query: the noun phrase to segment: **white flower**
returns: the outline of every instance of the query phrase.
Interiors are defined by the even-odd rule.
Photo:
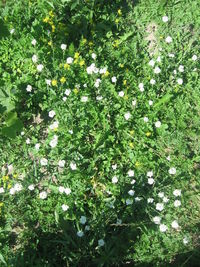
[[[37,42],[36,39],[33,39],[31,42],[32,45],[35,46]]]
[[[59,186],[58,190],[59,190],[60,193],[64,193],[65,192],[65,188],[63,186]]]
[[[101,80],[100,79],[96,79],[94,86],[97,88],[98,88],[101,82]]]
[[[151,79],[150,82],[150,84],[154,85],[156,82],[154,79]]]
[[[11,174],[13,171],[13,165],[11,164],[7,166],[9,174]]]
[[[85,224],[87,220],[85,216],[81,216],[80,221],[81,224]]]
[[[159,216],[155,216],[153,219],[153,222],[156,224],[160,224],[161,218]]]
[[[90,226],[88,225],[85,226],[85,231],[89,231],[90,230]]]
[[[113,164],[115,165],[112,165],[112,169],[115,170],[117,169],[117,164]]]
[[[153,203],[154,201],[154,199],[152,198],[148,198],[147,201],[147,203]]]
[[[129,170],[128,173],[129,178],[130,177],[134,177],[134,171],[133,170]]]
[[[28,186],[28,189],[31,191],[33,191],[35,188],[36,187],[32,184]]]
[[[156,206],[156,210],[162,211],[164,208],[164,204],[162,203],[157,203]]]
[[[175,56],[175,55],[171,53],[168,55],[170,58],[174,58]]]
[[[98,67],[97,69],[94,63],[92,63],[88,68],[87,66],[87,70],[86,68],[88,74],[93,74],[93,72],[96,73],[100,72],[99,71]]]
[[[148,64],[153,67],[155,65],[155,61],[153,60],[154,59],[150,60]]]
[[[144,118],[144,122],[148,122],[149,121],[148,117],[144,117],[143,120]]]
[[[84,234],[83,231],[78,231],[77,234],[78,237],[83,237]]]
[[[59,160],[58,165],[59,167],[63,168],[65,165],[65,160]]]
[[[66,89],[65,91],[65,95],[69,96],[71,92],[71,90],[70,89]]]
[[[130,112],[126,112],[128,113],[125,113],[124,118],[127,120],[129,120],[131,116]]]
[[[168,228],[167,227],[166,225],[162,224],[159,226],[160,231],[162,232],[166,232]]]
[[[66,50],[67,46],[66,44],[61,44],[61,48],[63,51]]]
[[[72,134],[73,134],[73,130],[69,130],[69,133]]]
[[[171,160],[170,155],[166,158],[169,162]]]
[[[103,97],[99,95],[99,96],[96,97],[96,100],[99,101],[103,99]]]
[[[136,197],[135,200],[135,202],[137,202],[141,201],[142,198],[138,197]]]
[[[132,199],[126,199],[126,205],[130,205],[134,202],[133,201]]]
[[[184,72],[184,66],[182,65],[180,65],[178,69],[180,73],[181,72]]]
[[[42,158],[40,161],[40,162],[42,166],[46,166],[48,164],[48,160],[46,158]]]
[[[105,243],[103,239],[99,239],[101,240],[98,240],[98,245],[99,247],[104,246]]]
[[[134,178],[131,182],[132,185],[135,184],[136,180]]]
[[[193,55],[192,58],[193,61],[196,61],[197,60],[197,56],[195,55]]]
[[[31,92],[32,90],[32,86],[31,85],[27,85],[26,90],[27,92]]]
[[[179,200],[175,200],[174,203],[174,207],[178,207],[181,206],[181,201]]]
[[[170,168],[168,172],[170,172],[168,173],[172,175],[176,174],[176,168],[172,167],[173,168]]]
[[[161,57],[159,55],[156,61],[158,62],[161,62]]]
[[[159,192],[158,195],[161,199],[162,198],[164,197],[164,192]]]
[[[131,197],[132,196],[135,194],[135,191],[133,190],[129,190],[128,193]]]
[[[64,96],[62,99],[65,103],[67,99],[68,98]]]
[[[137,101],[135,100],[132,101],[132,106],[136,106]]]
[[[106,66],[105,68],[100,69],[99,72],[101,74],[105,74],[107,70]]]
[[[87,102],[88,101],[88,97],[86,96],[82,96],[81,98],[81,102]]]
[[[124,92],[122,91],[121,91],[117,94],[121,97],[125,96],[124,95]]]
[[[10,32],[12,35],[15,31],[15,29],[11,29]]]
[[[157,128],[160,128],[161,126],[161,122],[159,121],[158,120],[155,124],[156,129]]]
[[[50,86],[51,84],[51,80],[49,79],[47,79],[45,80],[46,84]]]
[[[52,130],[56,130],[58,128],[59,124],[59,122],[58,121],[54,121],[53,124],[52,124],[48,127]]]
[[[72,57],[68,57],[66,61],[67,64],[72,64],[73,62],[73,58]]]
[[[54,110],[51,110],[49,113],[49,117],[53,118],[56,114]]]
[[[173,191],[173,195],[177,197],[177,196],[181,196],[181,190],[180,189],[176,189]]]
[[[164,203],[166,203],[170,200],[166,197],[164,197],[163,200]]]
[[[161,70],[159,67],[155,67],[154,69],[154,73],[157,74],[158,74],[162,71]]]
[[[37,65],[37,69],[39,73],[40,72],[43,70],[44,66],[42,64],[38,64],[40,65]]]
[[[153,177],[153,171],[148,171],[147,173],[147,177],[151,177],[149,178]]]
[[[28,137],[26,140],[26,144],[30,144],[30,139]]]
[[[177,221],[175,219],[171,224],[172,228],[177,229],[179,228],[179,225]]]
[[[139,83],[139,85],[138,86],[140,91],[143,92],[144,90],[144,84],[143,83]]]
[[[39,198],[42,199],[46,199],[47,197],[47,192],[43,191],[41,193],[40,191]]]
[[[69,208],[69,206],[65,204],[64,204],[61,206],[63,211],[67,211]]]
[[[112,183],[115,184],[118,182],[118,179],[115,175],[112,179]]]
[[[64,191],[66,195],[72,194],[71,193],[71,189],[69,188],[65,188]]]
[[[58,138],[57,135],[54,135],[53,139],[50,141],[50,145],[52,148],[56,147],[58,142]]]
[[[76,170],[77,168],[76,163],[72,163],[71,161],[70,166],[70,167],[72,170]]]
[[[38,59],[37,55],[33,55],[32,57],[32,61],[35,63],[36,63]]]
[[[178,78],[180,79],[177,79],[177,83],[180,85],[184,84],[183,83],[183,79],[182,78]]]
[[[153,178],[148,178],[148,184],[152,185],[153,183],[154,185],[154,181],[155,182]]]
[[[114,75],[111,79],[112,83],[116,83],[117,81],[117,79]]]
[[[183,242],[185,245],[188,244],[189,241],[187,237],[184,237],[183,240]]]
[[[23,130],[21,133],[22,137],[25,133]]]
[[[95,53],[91,53],[93,54],[91,55],[94,60],[96,59],[97,55]]]
[[[167,36],[165,40],[167,43],[171,43],[172,42],[172,38],[169,36]]]
[[[35,144],[35,149],[38,150],[39,150],[40,146],[40,144],[38,143]]]
[[[16,185],[15,183],[14,190],[18,192],[22,190],[22,188],[23,188],[21,184],[17,183]]]
[[[3,187],[0,187],[0,194],[4,193],[5,191]]]
[[[169,20],[167,16],[164,16],[163,15],[162,20],[164,23],[168,22],[168,20]]]
[[[14,195],[16,191],[13,187],[9,189],[11,190],[9,191],[11,195]]]
[[[173,72],[176,76],[177,72],[175,69]]]

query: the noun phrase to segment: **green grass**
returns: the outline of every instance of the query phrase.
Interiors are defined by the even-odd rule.
[[[0,3],[0,115],[0,170],[0,266],[18,267],[27,266],[51,267],[56,266],[198,266],[200,261],[199,244],[200,193],[199,189],[200,159],[199,129],[200,99],[199,64],[199,29],[200,25],[198,1],[100,1],[96,0],[84,1],[8,1]],[[162,22],[162,16],[168,16],[169,22]],[[160,217],[160,225],[154,222],[156,216]],[[178,227],[172,228],[172,221],[177,221]],[[40,63],[44,66],[40,73],[37,68]],[[167,36],[172,37],[172,42],[166,43]],[[66,50],[61,50],[61,44],[66,44]],[[32,61],[33,54],[37,56],[37,62]],[[159,67],[160,73],[154,73],[155,67]],[[155,63],[153,67],[148,64],[153,59]],[[181,190],[181,194],[176,196],[176,189]],[[90,67],[93,62],[98,69]],[[160,204],[164,205],[163,210],[159,210]],[[35,38],[36,46],[31,43]],[[56,111],[52,117],[50,111]],[[47,164],[42,164],[46,158]],[[68,189],[63,193],[63,187]],[[167,230],[162,232],[165,226]]]

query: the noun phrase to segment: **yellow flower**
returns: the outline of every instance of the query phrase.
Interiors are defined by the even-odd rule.
[[[84,38],[82,41],[83,44],[86,44],[87,43],[87,39]]]
[[[49,17],[45,17],[43,20],[43,22],[48,23],[49,21]]]
[[[83,61],[82,59],[79,63],[80,66],[83,66],[85,63],[84,59]]]
[[[130,141],[129,146],[132,148],[134,148],[134,144],[131,142]]]
[[[148,132],[146,134],[147,137],[151,136],[151,134],[152,133]]]
[[[115,23],[118,24],[119,23],[119,19],[117,19],[119,18],[115,19]]]
[[[49,15],[52,17],[54,17],[54,14],[52,10],[49,12]]]
[[[130,132],[130,136],[131,134],[133,137],[134,133],[134,130],[131,130]]]
[[[123,83],[123,85],[126,85],[127,84],[127,80],[124,80]]]
[[[74,90],[75,95],[76,94],[78,93],[78,89],[76,87]]]
[[[13,177],[16,178],[17,178],[17,174],[14,174]]]
[[[64,77],[63,76],[60,80],[60,81],[62,84],[66,82],[66,78]]]
[[[57,80],[53,79],[51,83],[52,83],[52,86],[57,86]]]
[[[75,65],[78,61],[78,59],[75,59],[74,62]]]
[[[52,41],[49,41],[48,44],[50,46],[52,46]]]
[[[55,32],[55,25],[52,25],[52,32]]]
[[[74,56],[75,59],[78,59],[80,54],[77,52],[76,52]]]
[[[103,75],[106,77],[108,77],[110,73],[108,72],[110,71],[105,71],[107,72]]]
[[[122,69],[124,66],[124,64],[120,63],[119,67],[120,66]]]
[[[64,65],[64,69],[70,69],[70,65],[66,63]]]
[[[61,62],[59,65],[60,69],[63,65]]]
[[[141,164],[141,163],[137,161],[135,164],[135,167],[139,167]]]
[[[0,202],[0,207],[1,207],[5,204],[3,202]]]
[[[3,176],[2,178],[3,182],[7,182],[5,181],[9,180],[9,176],[5,175],[7,176]]]
[[[117,12],[120,17],[122,14],[121,10],[120,8]]]
[[[7,185],[8,190],[9,189],[12,187],[10,183]]]

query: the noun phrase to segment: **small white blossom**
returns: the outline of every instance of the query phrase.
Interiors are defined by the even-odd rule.
[[[26,144],[30,144],[30,139],[28,137],[26,140]]]
[[[48,160],[46,158],[42,158],[40,161],[40,162],[42,166],[46,166],[48,164]]]
[[[28,189],[31,191],[33,191],[35,188],[36,187],[32,184],[28,186]]]
[[[85,216],[81,216],[80,221],[81,224],[85,224],[87,220]]]
[[[183,240],[183,242],[185,245],[188,244],[189,240],[187,237],[184,237]]]
[[[54,135],[53,139],[49,142],[51,143],[49,143],[52,148],[55,148],[56,147],[58,142],[58,138],[57,135]]]
[[[165,198],[164,196],[163,201],[165,203],[169,202],[169,200],[166,196]]]
[[[175,70],[173,72],[175,76],[177,74],[177,70]]]
[[[197,56],[195,55],[193,55],[192,58],[193,61],[196,61],[197,60]]]
[[[117,168],[117,164],[113,164],[112,167],[113,170],[116,170]]]
[[[159,192],[158,195],[160,198],[164,198],[164,192]]]
[[[119,181],[118,180],[117,176],[114,176],[112,179],[112,183],[115,184]]]
[[[72,163],[71,161],[70,166],[70,167],[72,170],[76,170],[77,168],[76,163]]]
[[[150,82],[150,84],[154,85],[156,83],[155,79],[151,79]]]
[[[176,168],[173,167],[169,169],[169,174],[173,175],[176,174]]]
[[[36,39],[33,39],[31,42],[32,45],[35,46],[37,42]]]
[[[124,92],[122,91],[121,91],[117,94],[121,97],[125,96],[124,95]]]
[[[155,65],[155,61],[153,60],[154,59],[150,60],[148,64],[153,67]]]
[[[98,240],[98,245],[99,247],[104,246],[105,243],[103,239],[99,239],[101,240]]]
[[[157,203],[156,206],[156,210],[162,211],[164,208],[164,204],[162,203]]]
[[[38,64],[40,65],[37,65],[37,71],[40,72],[43,70],[44,66],[42,64]]]
[[[153,105],[153,101],[151,100],[149,100],[149,105],[152,106]]]
[[[156,129],[157,128],[160,128],[161,126],[161,122],[159,121],[158,120],[155,124]]]
[[[60,193],[64,193],[65,192],[65,188],[63,186],[59,186],[58,190],[59,190]]]
[[[67,46],[66,44],[61,44],[61,48],[63,51],[66,50]]]
[[[126,205],[130,205],[134,202],[133,201],[132,199],[126,199]]]
[[[161,62],[161,57],[159,55],[156,61],[158,62]]]
[[[184,66],[182,65],[180,65],[178,69],[180,73],[181,72],[184,72]]]
[[[166,232],[168,228],[167,227],[166,225],[162,224],[159,226],[160,231],[162,232]]]
[[[156,224],[160,224],[161,220],[162,219],[158,216],[156,216],[153,218],[153,222]]]
[[[77,234],[78,237],[83,237],[84,234],[83,231],[78,231]]]
[[[169,18],[167,16],[163,16],[162,19],[162,20],[164,23],[168,22]]]
[[[58,121],[54,121],[49,127],[50,129],[55,131],[56,130],[58,129],[59,123]]]
[[[177,229],[179,228],[179,225],[177,221],[175,219],[171,224],[172,228]]]
[[[72,64],[73,62],[73,58],[72,57],[68,57],[66,61],[67,64]]]
[[[183,83],[183,79],[182,78],[178,78],[180,79],[177,79],[177,83],[180,85],[184,84]]]
[[[12,186],[12,189],[11,187],[9,191],[11,195],[13,195],[17,192],[16,191]]]
[[[144,117],[143,120],[144,118],[144,122],[148,122],[149,121],[148,117]]]
[[[154,199],[152,198],[148,198],[147,201],[147,203],[153,203],[154,201]]]
[[[51,84],[51,80],[49,79],[47,79],[45,80],[46,84],[50,86]]]
[[[171,53],[168,55],[170,58],[174,58],[175,56],[175,55]]]
[[[171,160],[170,155],[166,158],[169,162]]]
[[[67,98],[65,95],[62,99],[65,103],[67,99]]]
[[[131,182],[132,185],[135,184],[136,180],[134,178]]]
[[[82,96],[81,98],[81,102],[87,102],[88,101],[88,97],[86,96]]]
[[[58,165],[59,167],[63,168],[65,165],[65,160],[59,160]]]
[[[125,113],[124,118],[127,120],[129,120],[131,116],[130,112],[126,112],[128,113]]]
[[[135,200],[135,202],[138,202],[142,200],[142,198],[138,197],[136,197]]]
[[[174,203],[174,207],[180,207],[181,205],[181,201],[179,200],[175,200]]]
[[[161,70],[159,67],[155,67],[154,69],[154,73],[157,74],[158,74],[162,71]]]
[[[133,170],[129,170],[128,173],[129,178],[130,177],[134,177],[134,171]]]
[[[63,211],[67,211],[69,208],[69,206],[65,204],[64,204],[61,206]]]
[[[148,178],[148,184],[153,185],[155,181],[154,180],[153,178]]]
[[[38,60],[38,59],[37,55],[33,55],[32,58],[32,60],[35,64]]]
[[[153,171],[148,171],[147,173],[147,177],[151,177],[149,178],[153,177]]]
[[[168,43],[171,43],[172,42],[172,38],[169,36],[167,36],[165,40],[167,44]]]
[[[90,230],[90,226],[88,225],[85,226],[85,231],[89,231]]]
[[[139,89],[142,93],[144,90],[144,84],[143,83],[139,83]]]
[[[26,90],[27,92],[31,92],[32,90],[32,86],[31,85],[27,85]]]
[[[95,53],[92,53],[91,57],[93,57],[91,58],[95,60],[97,56]]]
[[[181,196],[181,190],[180,189],[176,189],[173,191],[173,195],[177,197],[177,196]]]
[[[35,149],[38,150],[39,150],[40,146],[40,144],[38,143],[35,144]]]
[[[0,194],[4,193],[5,191],[3,187],[0,187]]]
[[[135,194],[135,191],[133,190],[129,190],[128,193],[131,197],[132,196]]]
[[[15,29],[11,29],[10,32],[12,35],[15,31]]]
[[[135,100],[132,101],[132,106],[136,106],[137,101]]]
[[[117,79],[114,75],[111,79],[112,83],[116,83],[117,81]]]
[[[64,191],[66,195],[72,194],[71,193],[71,189],[69,188],[65,188]]]
[[[39,198],[42,199],[46,199],[47,197],[47,192],[43,191],[41,193],[40,191]]]
[[[17,183],[16,185],[15,183],[14,190],[18,192],[22,190],[22,188],[23,188],[21,184]]]
[[[52,118],[56,115],[55,111],[53,110],[52,109],[49,113],[49,117]]]

